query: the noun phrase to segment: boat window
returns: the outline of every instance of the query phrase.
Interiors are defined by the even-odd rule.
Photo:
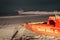
[[[53,20],[49,20],[49,24],[52,25],[56,26],[55,25],[55,22]]]

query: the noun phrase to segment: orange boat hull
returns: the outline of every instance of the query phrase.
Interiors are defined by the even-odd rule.
[[[58,37],[60,38],[60,29],[57,27],[53,27],[53,25],[41,24],[24,24],[24,25],[27,29],[32,31],[38,34],[48,35]]]

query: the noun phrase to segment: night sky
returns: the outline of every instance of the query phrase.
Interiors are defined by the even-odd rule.
[[[26,11],[52,11],[56,10],[60,11],[60,0],[0,0],[0,15],[15,15],[17,10],[21,10],[22,9]]]

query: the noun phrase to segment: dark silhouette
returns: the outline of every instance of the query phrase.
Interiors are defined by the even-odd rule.
[[[55,27],[55,22],[52,20],[50,20],[49,23],[50,25],[54,25]]]

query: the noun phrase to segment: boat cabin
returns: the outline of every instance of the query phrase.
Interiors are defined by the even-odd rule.
[[[54,25],[54,27],[60,27],[60,16],[55,16],[57,17],[53,16],[50,16],[48,19],[48,20],[47,24],[52,25]]]

